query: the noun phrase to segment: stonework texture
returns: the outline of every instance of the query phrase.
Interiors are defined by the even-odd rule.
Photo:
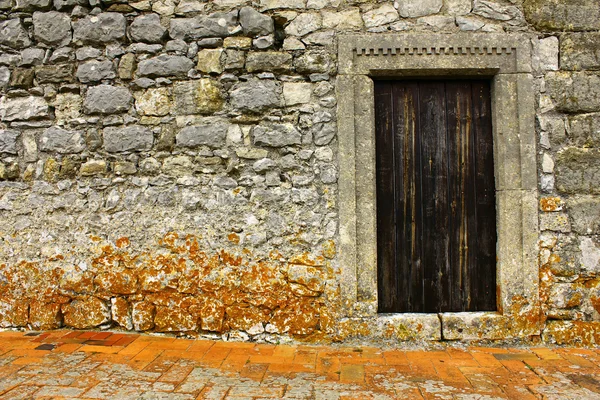
[[[540,321],[544,341],[591,344],[599,337],[600,295],[600,13],[596,0],[526,0],[519,2],[496,0],[304,1],[300,0],[222,1],[156,1],[122,2],[89,0],[0,1],[0,243],[0,328],[18,327],[31,329],[117,327],[127,330],[167,332],[261,341],[278,341],[289,338],[319,341],[351,338],[403,340],[458,338],[452,317],[419,319],[412,316],[376,319],[375,324],[346,318],[340,298],[339,214],[338,188],[337,85],[337,41],[341,34],[405,32],[523,32],[531,34],[536,121],[540,231],[539,242]]]

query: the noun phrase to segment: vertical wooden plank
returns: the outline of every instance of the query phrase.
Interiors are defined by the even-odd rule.
[[[394,84],[393,97],[394,101],[395,119],[394,153],[395,157],[395,179],[396,251],[397,267],[399,269],[397,285],[401,298],[399,304],[399,312],[423,312],[423,266],[421,260],[421,249],[423,244],[420,238],[420,193],[418,189],[417,174],[420,169],[420,147],[417,133],[419,128],[418,111],[418,86],[417,82],[408,81]]]
[[[469,250],[467,239],[469,235],[467,217],[472,210],[468,205],[468,196],[467,187],[471,185],[468,174],[470,162],[469,154],[471,119],[471,84],[467,81],[449,81],[446,85],[446,98],[448,137],[448,167],[449,171],[448,184],[449,193],[448,208],[449,221],[448,225],[450,269],[447,280],[450,296],[448,309],[441,311],[464,311],[464,304],[468,297],[468,291],[469,277],[467,273],[467,257]]]
[[[472,301],[467,311],[490,311],[496,309],[496,243],[497,239],[496,226],[493,144],[491,122],[491,107],[490,84],[486,81],[475,81],[472,83],[473,111],[472,141],[474,182],[473,187],[473,196],[475,200],[475,216],[473,232],[476,232],[476,237],[471,239],[469,245],[477,248],[477,258],[471,261],[470,275],[478,278],[472,285],[471,293]]]
[[[393,148],[394,128],[394,115],[392,93],[392,86],[391,82],[376,81],[374,86],[375,98],[376,159],[377,233],[378,248],[377,252],[378,262],[378,312],[396,312],[398,308],[398,300],[400,296],[397,289],[397,277],[398,271],[396,257],[395,221],[394,174],[395,169]]]
[[[422,81],[419,85],[419,113],[422,161],[421,180],[423,214],[422,218],[423,234],[422,240],[425,246],[422,252],[422,258],[424,265],[423,287],[426,294],[424,298],[424,312],[437,312],[442,309],[448,309],[448,297],[441,282],[445,279],[444,272],[449,270],[448,250],[449,246],[448,235],[448,170],[445,93],[444,83]]]

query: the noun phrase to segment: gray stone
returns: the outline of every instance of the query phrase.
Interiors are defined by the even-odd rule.
[[[33,86],[34,75],[34,71],[31,69],[18,68],[13,70],[11,76],[9,84],[10,88],[19,88],[28,89]]]
[[[263,10],[280,9],[303,9],[306,4],[306,0],[288,0],[284,1],[278,0],[260,0],[260,5]]]
[[[323,28],[343,30],[357,30],[361,29],[363,25],[363,21],[361,17],[360,10],[357,8],[353,7],[339,12],[322,11],[322,18]]]
[[[591,196],[581,196],[569,199],[569,215],[571,219],[572,227],[573,231],[582,235],[595,235],[600,234],[600,201],[597,197]]]
[[[337,182],[338,177],[338,173],[337,168],[333,165],[325,165],[321,167],[320,177],[321,181],[325,184],[333,184]]]
[[[0,90],[1,90],[7,87],[10,80],[10,69],[7,67],[0,67]]]
[[[236,181],[232,178],[224,176],[219,176],[214,179],[213,182],[214,185],[225,189],[232,189],[237,187],[238,186]]]
[[[21,132],[14,130],[8,130],[0,129],[0,153],[6,153],[16,155],[17,153],[17,141]]]
[[[133,97],[127,88],[108,85],[101,85],[88,88],[83,104],[83,109],[86,114],[109,114],[123,112],[127,112],[131,105]]]
[[[84,83],[95,82],[101,81],[107,79],[112,79],[116,77],[116,74],[114,70],[113,63],[110,61],[97,61],[93,60],[79,65],[77,70],[76,75],[80,82]]]
[[[240,31],[241,27],[238,24],[238,11],[233,11],[228,13],[220,12],[214,13],[207,16],[199,16],[194,18],[184,19],[171,19],[169,30],[169,34],[172,39],[191,40],[212,37],[224,37],[231,36]]]
[[[229,124],[222,122],[217,122],[215,123],[209,123],[185,127],[176,136],[176,145],[182,147],[195,147],[203,145],[215,148],[220,148],[225,146]]]
[[[313,139],[315,144],[319,146],[325,145],[329,144],[334,137],[336,133],[334,124],[329,123],[316,123],[312,129]]]
[[[179,82],[175,83],[173,92],[175,99],[175,109],[177,113],[181,115],[196,114],[209,114],[221,110],[223,106],[223,99],[220,86],[217,82],[211,79],[205,78],[199,80],[184,82]]]
[[[152,43],[160,43],[167,33],[167,29],[160,24],[160,17],[156,14],[149,14],[136,17],[129,27],[129,33],[132,40],[141,42]]]
[[[242,82],[235,85],[230,93],[231,103],[234,108],[244,111],[260,112],[270,108],[280,107],[282,102],[281,95],[281,88],[278,83],[268,80],[263,81],[259,80],[253,80],[246,82]]]
[[[548,93],[555,102],[557,110],[569,113],[600,111],[600,92],[597,87],[600,87],[600,75],[596,74],[588,74],[580,72],[573,73],[561,72],[548,73],[546,81]]]
[[[189,48],[186,42],[182,40],[171,40],[166,43],[165,47],[165,51],[170,52],[176,52],[180,54],[185,54],[188,52]],[[188,58],[190,58],[189,56],[188,54]]]
[[[37,48],[29,48],[21,51],[21,61],[20,66],[34,66],[42,64],[45,56],[45,50]]]
[[[34,36],[36,40],[51,46],[55,46],[59,47],[68,45],[71,41],[71,18],[66,14],[53,11],[48,12],[34,12],[33,14]]]
[[[81,131],[68,131],[58,127],[54,126],[45,130],[40,137],[39,142],[39,150],[47,152],[55,152],[63,154],[76,153],[82,152],[85,148],[85,142],[84,133]]]
[[[306,36],[302,40],[302,42],[307,45],[331,46],[333,45],[334,40],[335,36],[335,32],[332,30],[328,30],[326,31],[321,31],[315,32]]]
[[[243,7],[239,13],[239,20],[242,27],[242,31],[245,36],[255,37],[260,36],[269,35],[274,32],[274,23],[272,18],[267,15],[264,15],[255,10],[251,7]]]
[[[224,42],[222,38],[206,38],[198,41],[197,44],[200,48],[218,48],[223,46]]]
[[[556,186],[559,192],[570,194],[600,194],[600,150],[594,149],[567,148],[557,154],[555,167],[556,175]]]
[[[594,69],[600,69],[600,33],[596,32],[587,32],[585,33],[573,33],[561,35],[560,46],[560,65],[561,69],[577,70]]]
[[[554,36],[549,36],[551,37],[544,38],[539,41],[539,60],[541,69],[546,71],[551,70],[559,70],[559,52],[558,39]]]
[[[25,48],[31,45],[31,41],[30,40],[27,32],[21,24],[20,19],[16,18],[14,19],[7,20],[0,22],[0,45],[3,45],[17,49]]]
[[[553,212],[555,213],[544,213],[540,214],[540,231],[553,231],[558,232],[567,233],[571,231],[571,227],[567,213]]]
[[[38,83],[51,83],[74,82],[74,65],[70,64],[60,64],[58,65],[44,65],[35,67],[35,75]]]
[[[154,142],[154,137],[152,131],[145,127],[137,125],[121,127],[109,127],[105,128],[103,133],[104,141],[104,147],[106,151],[112,153],[138,151],[147,151],[151,149]]]
[[[79,61],[85,61],[85,60],[98,58],[102,56],[102,51],[98,49],[91,47],[83,47],[76,50],[76,59]]]
[[[73,40],[84,43],[99,44],[104,44],[125,39],[126,23],[125,17],[121,13],[107,12],[92,16],[88,16],[73,22]]]
[[[28,120],[49,117],[49,110],[47,102],[42,97],[32,96],[26,97],[8,98],[4,97],[0,98],[0,119],[4,121],[9,121]]]
[[[243,69],[245,65],[245,52],[241,50],[226,49],[225,52],[224,69],[228,70],[237,69]]]
[[[457,16],[461,15],[465,15],[470,13],[472,9],[472,0],[445,0],[445,9],[448,14]]]
[[[569,140],[571,144],[577,147],[590,148],[600,148],[600,113],[593,113],[589,114],[575,115],[568,117],[569,136]]]
[[[277,165],[274,161],[268,158],[264,158],[257,161],[253,164],[253,168],[255,172],[259,173],[263,173],[276,167]]]
[[[292,61],[292,55],[286,52],[249,52],[246,58],[246,68],[248,72],[259,72],[263,71],[276,72],[290,72]]]
[[[74,59],[73,49],[69,47],[61,47],[52,52],[52,54],[49,60],[50,63],[60,63],[73,61]]]
[[[332,59],[329,53],[321,50],[310,50],[312,51],[307,51],[299,57],[294,60],[294,65],[297,72],[302,74],[323,73],[332,73],[335,67]]]
[[[312,13],[306,13],[298,15],[285,29],[285,32],[287,35],[300,37],[317,30],[322,27],[322,19],[320,14]]]
[[[266,35],[268,36],[264,36],[258,37],[252,40],[252,46],[255,48],[260,50],[272,48],[275,44],[275,40],[274,35]]]
[[[166,77],[172,76],[183,77],[187,76],[188,71],[194,67],[193,61],[184,56],[170,55],[163,55],[165,54],[145,60],[140,61],[138,65],[137,72],[137,76],[159,77],[163,76]]]
[[[80,6],[84,6],[88,3],[87,2],[86,0],[54,0],[53,2],[54,8],[55,8],[60,11],[63,10],[71,8],[79,5]]]
[[[252,130],[252,134],[253,144],[258,146],[279,147],[283,147],[297,144],[301,144],[302,135],[296,129],[293,124],[267,124],[255,126]]]
[[[303,104],[310,102],[311,95],[312,91],[312,83],[294,82],[285,82],[283,88],[283,94],[286,106],[290,106],[294,105]]]
[[[580,0],[574,1],[552,0],[524,0],[523,7],[527,19],[538,31],[575,31],[600,30],[600,11],[597,0]]]
[[[580,241],[581,259],[581,265],[583,270],[589,272],[596,274],[600,272],[600,246],[597,240],[587,237],[581,237]]]
[[[400,0],[399,3],[398,10],[401,16],[405,18],[414,18],[438,13],[441,9],[442,5],[442,0]]]
[[[485,18],[493,19],[503,21],[507,21],[515,19],[524,19],[524,18],[521,12],[517,7],[510,5],[505,5],[491,1],[481,0],[474,0],[474,6],[472,12],[473,14],[481,16]]]
[[[52,0],[16,0],[15,5],[15,10],[23,11],[46,10],[50,9],[52,5]]]
[[[456,16],[456,22],[460,30],[465,31],[476,31],[481,29],[485,24],[484,22],[476,18],[468,16]]]

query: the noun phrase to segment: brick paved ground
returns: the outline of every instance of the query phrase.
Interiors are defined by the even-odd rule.
[[[47,333],[0,332],[0,399],[243,399],[266,398],[314,399],[600,399],[600,349],[550,348],[498,348],[470,347],[463,349],[439,346],[436,350],[425,351],[355,347],[296,346],[190,340],[94,331],[54,331]]]

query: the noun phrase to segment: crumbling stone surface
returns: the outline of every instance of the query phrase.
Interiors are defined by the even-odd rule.
[[[287,336],[313,340],[368,338],[383,340],[495,339],[536,334],[535,322],[548,332],[541,337],[561,343],[574,338],[564,330],[575,325],[583,338],[600,322],[599,262],[600,112],[599,11],[596,0],[507,2],[482,0],[415,0],[349,3],[328,0],[192,1],[127,2],[70,0],[0,0],[0,210],[3,220],[0,251],[0,327],[30,327],[34,329],[116,327],[128,330],[230,335],[244,340],[275,341]],[[346,204],[338,195],[348,172],[340,167],[338,128],[348,101],[337,94],[346,77],[338,62],[338,40],[348,34],[385,34],[435,32],[454,37],[471,32],[520,32],[532,50],[528,68],[513,77],[532,81],[535,121],[517,121],[536,128],[537,148],[508,149],[538,156],[538,193],[533,186],[530,196],[540,195],[539,278],[540,304],[521,303],[519,310],[498,310],[498,315],[378,315],[375,302],[362,309],[341,302],[340,292],[348,271],[336,249],[347,233],[340,226],[340,213],[362,204]],[[355,163],[359,166],[368,155],[357,152]],[[384,63],[393,56],[371,55]],[[356,296],[373,295],[361,287]]]

